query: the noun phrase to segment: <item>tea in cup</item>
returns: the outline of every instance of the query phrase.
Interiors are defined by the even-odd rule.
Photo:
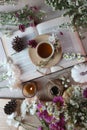
[[[36,50],[37,48],[36,52],[37,50],[37,55],[43,60],[48,60],[53,56],[54,52],[54,46],[52,45],[53,44],[47,41],[43,41],[39,43],[38,44]]]

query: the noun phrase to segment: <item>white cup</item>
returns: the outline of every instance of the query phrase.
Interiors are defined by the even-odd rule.
[[[36,48],[37,53],[38,57],[40,57],[42,60],[47,61],[48,60],[53,56],[54,52],[54,48],[53,44],[47,41],[43,41],[39,43],[38,44]]]

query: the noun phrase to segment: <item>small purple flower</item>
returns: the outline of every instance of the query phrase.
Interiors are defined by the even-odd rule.
[[[37,130],[43,130],[43,127],[41,126],[37,128],[39,129]]]
[[[50,130],[65,130],[65,122],[64,117],[61,117],[59,121],[52,123],[49,125]]]
[[[16,11],[15,15],[18,19],[19,16],[18,11],[17,13]]]
[[[39,10],[38,7],[34,6],[33,6],[29,8],[33,11],[38,11]]]
[[[63,35],[63,32],[60,32],[60,35]]]
[[[61,106],[63,106],[64,102],[63,97],[61,96],[56,96],[55,98],[54,96],[53,102],[59,104]]]
[[[39,117],[39,118],[44,120],[48,123],[50,123],[53,118],[54,117],[50,116],[47,112],[47,110],[45,110],[41,112],[37,112],[37,114]]]
[[[19,26],[19,30],[22,32],[26,31],[25,30],[25,26],[21,24]]]
[[[61,118],[60,116],[60,119],[58,123],[59,126],[63,128],[65,125],[65,119],[63,115]]]
[[[39,110],[44,106],[40,103],[37,104],[37,109]]]
[[[43,119],[48,123],[50,123],[53,117],[48,114],[46,110],[44,110],[43,113]]]
[[[29,25],[29,26],[34,27],[35,27],[34,21],[33,23],[32,21]]]
[[[49,125],[50,130],[66,130],[58,124],[58,122],[54,123]]]
[[[37,44],[38,43],[34,40],[29,40],[28,43],[28,45],[32,47],[32,48],[36,48]]]
[[[43,119],[43,112],[37,112],[37,116],[41,119]]]
[[[58,130],[55,123],[51,124],[49,126],[50,130]]]
[[[87,98],[87,87],[83,92],[83,97],[86,98]]]

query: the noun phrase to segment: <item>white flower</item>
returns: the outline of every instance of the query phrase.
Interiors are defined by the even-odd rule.
[[[84,120],[84,116],[83,117],[82,115],[81,120]]]
[[[26,101],[27,100],[24,100],[21,105],[21,115],[23,119],[26,115],[27,110],[28,112],[28,105]]]
[[[69,86],[66,84],[63,86],[66,88]]]
[[[2,61],[0,61],[0,66],[4,66],[2,67],[6,66],[7,62],[5,59]]]
[[[31,98],[27,98],[22,102],[21,107],[21,115],[23,119],[25,117],[27,112],[29,113],[27,114],[34,115],[37,109],[37,103],[36,105],[37,99],[36,95],[35,97]]]
[[[21,84],[21,82],[20,78],[21,72],[18,66],[14,64],[12,60],[11,59],[10,57],[6,65],[5,66],[5,67],[7,71],[6,76],[7,74],[7,79],[9,84],[7,85],[11,88],[20,88]]]
[[[26,98],[25,100],[29,103],[27,104],[32,104],[37,102],[38,99],[37,96],[35,96],[31,98]]]
[[[7,122],[9,126],[13,126],[17,128],[19,126],[20,122],[15,120],[15,118],[17,115],[17,113],[13,113],[7,117]]]
[[[12,63],[7,63],[7,67],[6,65],[7,69],[7,72],[8,70],[7,75],[10,76],[17,78],[21,78],[20,77],[21,72],[18,66]]]
[[[67,112],[64,113],[65,120],[66,122],[69,118],[69,116]]]
[[[48,42],[55,43],[55,37],[53,33],[51,37],[50,35],[48,40],[50,41]]]
[[[32,104],[31,108],[30,109],[30,115],[34,115],[36,112],[37,108],[37,104]]]
[[[8,83],[8,85],[10,89],[14,89],[19,88],[21,87],[21,83],[20,79],[10,78],[8,80],[9,85]]]
[[[78,112],[78,116],[82,116],[82,115],[81,111],[79,114]]]
[[[77,86],[72,85],[74,92],[73,90],[72,94],[77,97],[78,96],[79,97],[81,93],[81,87],[77,85]]]
[[[81,83],[83,83],[87,82],[87,66],[84,64],[78,64],[80,65],[75,65],[71,70],[71,75],[74,81]]]
[[[77,107],[75,108],[79,108],[79,107],[78,103],[73,100],[70,99],[70,104],[72,104],[72,105]]]

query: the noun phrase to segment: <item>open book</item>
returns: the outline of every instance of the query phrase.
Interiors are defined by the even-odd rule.
[[[21,32],[19,31],[15,32],[12,36],[8,37],[4,36],[2,38],[3,43],[6,55],[9,56],[11,56],[16,64],[18,64],[22,71],[21,79],[23,82],[25,81],[34,79],[42,76],[44,72],[45,73],[52,73],[62,69],[76,64],[83,61],[79,61],[76,59],[68,61],[64,60],[66,59],[61,58],[60,62],[54,66],[52,66],[49,70],[45,68],[40,68],[39,70],[40,72],[37,71],[37,67],[32,63],[30,57],[29,58],[28,48],[18,53],[14,53],[16,52],[12,49],[12,41],[15,37],[16,36],[22,37],[26,37],[27,41],[31,39],[33,39],[37,36],[43,34],[51,34],[56,32],[59,39],[60,40],[63,52],[67,52],[82,53],[80,54],[85,55],[85,52],[80,39],[77,32],[72,31],[72,28],[61,28],[59,27],[61,24],[69,22],[69,18],[67,17],[59,17],[39,24],[35,27],[28,27],[25,32]],[[61,34],[62,32],[62,36]],[[41,72],[43,73],[40,73]]]

